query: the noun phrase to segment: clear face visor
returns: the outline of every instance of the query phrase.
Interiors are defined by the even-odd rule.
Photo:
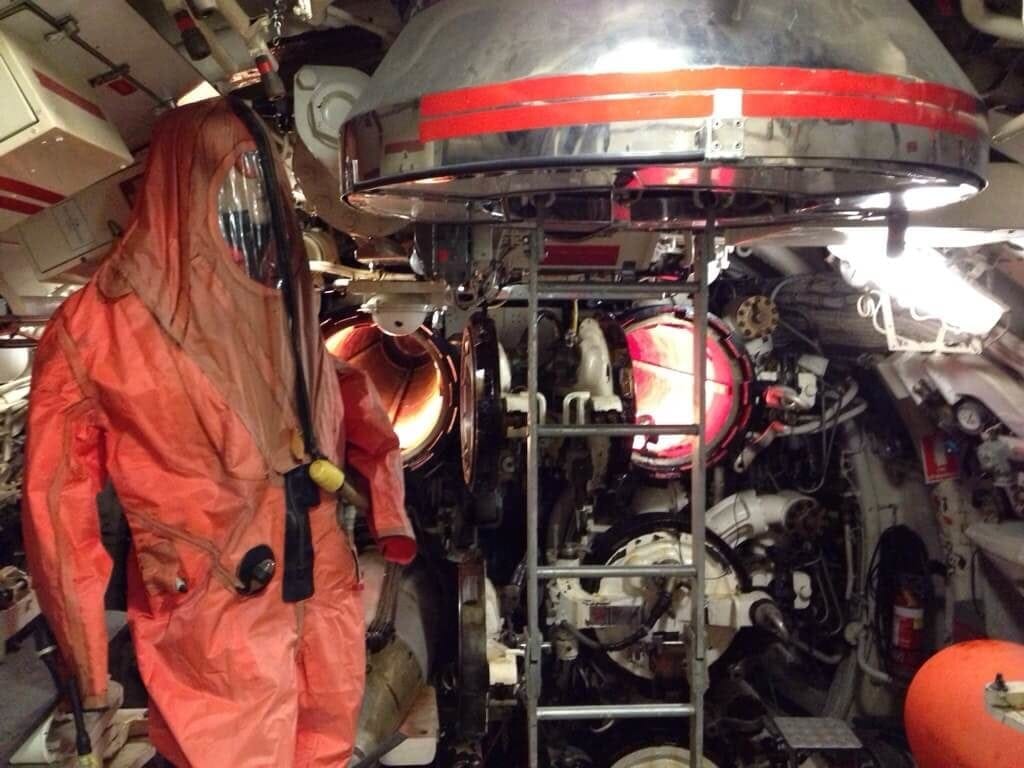
[[[218,216],[221,233],[236,264],[242,268],[250,278],[268,287],[279,288],[279,278],[276,253],[271,226],[271,211],[266,183],[257,151],[253,150],[241,154],[227,174],[218,195]]]

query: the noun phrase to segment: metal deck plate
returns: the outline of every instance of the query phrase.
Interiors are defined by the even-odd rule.
[[[809,750],[858,750],[864,747],[845,721],[829,718],[783,718],[774,719],[779,732],[789,748],[802,751]]]

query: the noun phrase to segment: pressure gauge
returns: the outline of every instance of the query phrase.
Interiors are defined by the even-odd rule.
[[[988,411],[984,405],[973,398],[965,398],[958,403],[954,413],[957,425],[964,433],[971,435],[977,435],[982,432],[989,419]]]

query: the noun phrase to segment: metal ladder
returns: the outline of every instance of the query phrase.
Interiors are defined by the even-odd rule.
[[[529,768],[539,768],[539,722],[551,721],[606,719],[690,718],[689,751],[700,766],[704,749],[704,696],[707,686],[707,669],[705,623],[706,461],[704,417],[706,410],[706,356],[708,325],[708,261],[713,257],[715,245],[715,222],[711,214],[694,252],[692,281],[675,284],[624,284],[540,282],[539,268],[544,258],[545,231],[543,218],[539,217],[530,248],[528,354],[527,485],[527,593],[528,633],[525,662],[528,729]],[[540,441],[547,438],[586,437],[629,437],[637,435],[689,435],[695,437],[691,475],[691,512],[692,562],[678,565],[626,566],[541,566],[539,562],[539,477]],[[682,294],[692,295],[694,307],[694,424],[646,426],[638,425],[541,425],[538,414],[538,321],[540,300],[600,299],[637,300]],[[540,582],[560,578],[600,578],[605,577],[677,577],[691,584],[691,612],[688,668],[692,702],[592,706],[541,706],[543,641],[540,625]]]

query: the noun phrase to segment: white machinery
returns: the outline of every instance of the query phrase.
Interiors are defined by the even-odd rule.
[[[75,72],[66,72],[15,37],[0,32],[0,101],[4,106],[0,132],[0,232],[13,225],[62,201],[98,181],[132,164],[134,159],[118,133],[89,94],[90,89]],[[75,223],[65,211],[65,236],[74,237]]]

